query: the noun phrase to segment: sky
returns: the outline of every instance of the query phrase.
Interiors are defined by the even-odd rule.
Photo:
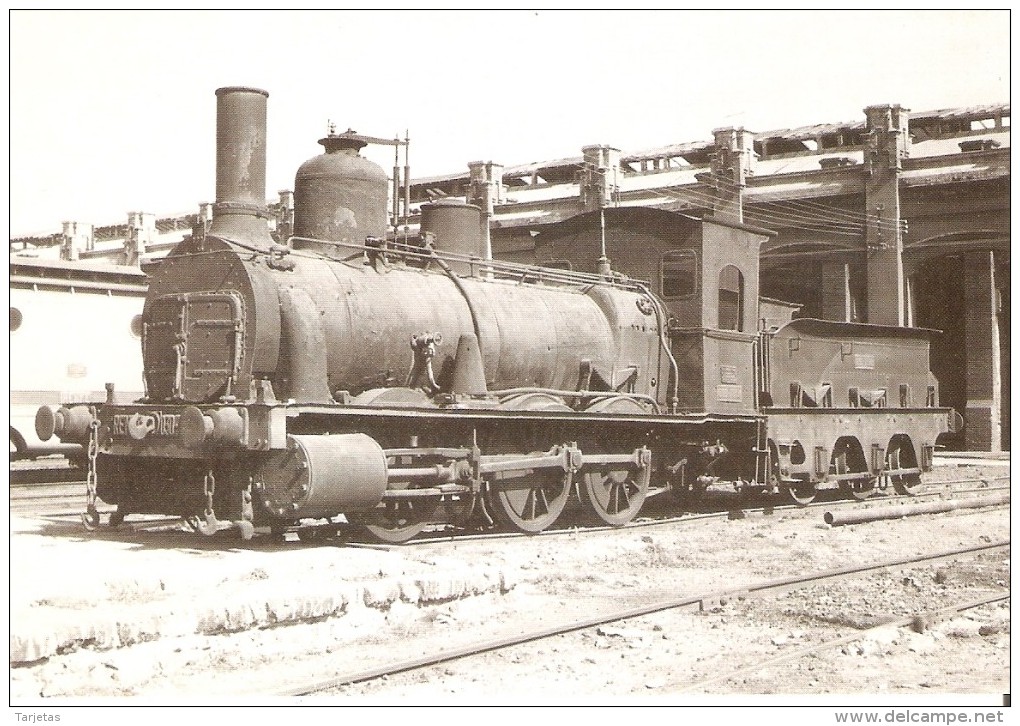
[[[10,236],[56,233],[66,219],[101,225],[124,223],[130,210],[166,216],[189,213],[214,197],[215,88],[233,84],[268,90],[267,198],[275,201],[279,189],[292,189],[296,167],[318,153],[329,122],[371,136],[409,135],[412,177],[464,172],[469,161],[489,160],[506,166],[581,155],[581,146],[606,143],[626,152],[712,138],[712,129],[734,125],[757,131],[863,119],[865,106],[895,102],[917,111],[1010,101],[1010,11],[963,11],[68,11],[10,11]],[[389,171],[393,160],[390,147],[368,147],[363,153]]]

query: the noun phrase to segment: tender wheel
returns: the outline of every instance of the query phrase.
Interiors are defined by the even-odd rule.
[[[348,521],[357,526],[372,539],[393,544],[404,543],[421,533],[429,524],[434,523],[438,500],[434,498],[420,499],[393,499],[385,501],[373,510],[366,512],[354,512],[346,514]]]
[[[865,500],[874,492],[877,480],[867,475],[867,465],[859,453],[854,451],[849,445],[837,443],[833,453],[830,468],[831,472],[838,475],[858,474],[863,478],[842,480],[839,483],[840,490],[846,495],[858,500]]]
[[[786,484],[785,491],[788,497],[795,503],[800,506],[806,506],[814,500],[816,495],[816,491],[814,485],[809,481],[805,481],[794,484]]]
[[[920,474],[916,473],[910,474],[893,474],[888,476],[892,483],[897,494],[912,496],[917,494],[921,484]],[[898,470],[904,465],[902,451],[900,447],[896,447],[889,450],[887,454],[887,468],[891,470]]]
[[[842,492],[856,500],[862,501],[870,497],[874,492],[876,488],[876,480],[870,477],[867,479],[853,480],[840,482],[840,488]]]
[[[503,478],[489,483],[489,504],[493,516],[504,528],[530,534],[541,532],[555,522],[563,511],[571,491],[571,478],[560,469],[534,470],[512,478]]]
[[[639,512],[645,500],[648,489],[648,476],[644,470],[592,468],[587,467],[583,470],[579,490],[581,503],[589,514],[601,521],[612,526],[621,526],[632,520]]]

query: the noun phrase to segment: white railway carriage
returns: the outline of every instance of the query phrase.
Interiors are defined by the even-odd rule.
[[[39,441],[35,431],[34,418],[41,404],[54,408],[73,403],[107,401],[106,383],[114,384],[114,400],[128,402],[142,397],[141,317],[147,278],[140,269],[93,262],[68,262],[11,257],[10,262],[10,458],[29,458],[52,453],[83,454],[81,446]]]

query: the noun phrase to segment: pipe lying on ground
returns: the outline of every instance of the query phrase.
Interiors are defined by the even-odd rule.
[[[993,506],[1010,503],[1010,495],[1008,493],[993,496],[977,497],[954,501],[947,501],[892,507],[885,507],[871,510],[857,511],[849,511],[844,513],[828,512],[824,513],[824,520],[828,525],[836,526],[899,518],[921,514],[945,512],[955,510]]]

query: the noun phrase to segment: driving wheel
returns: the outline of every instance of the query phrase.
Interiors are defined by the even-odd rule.
[[[558,467],[517,472],[515,476],[490,480],[488,500],[493,517],[504,528],[530,534],[538,533],[553,524],[563,511],[571,491],[571,477]]]

